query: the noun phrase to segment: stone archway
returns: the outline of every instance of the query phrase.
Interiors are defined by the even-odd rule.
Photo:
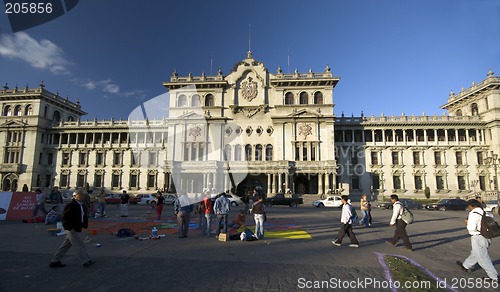
[[[16,174],[9,174],[5,175],[2,181],[2,191],[9,191],[13,192],[17,191],[18,183],[18,178]]]

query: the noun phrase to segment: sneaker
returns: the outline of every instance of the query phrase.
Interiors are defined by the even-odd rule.
[[[359,244],[350,244],[349,247],[356,248],[360,247],[359,246]]]
[[[468,271],[469,273],[469,269],[468,269],[464,267],[462,262],[458,261],[456,261],[456,263],[462,270],[462,271],[467,273]]]
[[[331,242],[336,246],[341,246],[341,243],[339,243],[335,240]]]
[[[59,261],[55,262],[51,262],[49,266],[51,268],[61,268],[66,266],[66,264],[63,264]]]
[[[94,260],[90,260],[83,264],[84,267],[88,267],[96,263],[96,261]]]

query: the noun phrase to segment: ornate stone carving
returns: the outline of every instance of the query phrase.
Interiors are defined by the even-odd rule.
[[[195,142],[197,137],[202,135],[202,127],[199,125],[192,125],[188,130],[188,136],[193,136]]]
[[[257,89],[257,82],[253,81],[253,77],[248,77],[248,80],[243,81],[241,85],[241,93],[243,98],[251,102],[253,99],[257,97],[258,90]]]
[[[308,137],[306,136],[312,135],[312,131],[313,129],[311,125],[312,124],[306,123],[304,124],[300,124],[298,129],[299,135],[303,136],[305,140]]]

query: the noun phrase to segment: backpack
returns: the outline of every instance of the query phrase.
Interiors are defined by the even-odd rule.
[[[401,214],[401,220],[402,220],[407,224],[412,224],[414,220],[414,217],[411,211],[406,207],[402,204],[403,210]]]
[[[352,205],[350,205],[351,211],[351,215],[350,219],[352,222],[352,224],[354,224],[358,222],[358,216],[355,209]]]
[[[486,215],[486,211],[482,210],[484,211],[482,215],[480,230],[479,230],[482,236],[488,239],[492,239],[492,238],[500,236],[500,227],[496,221],[491,217]],[[478,214],[480,213],[476,212],[474,213]]]

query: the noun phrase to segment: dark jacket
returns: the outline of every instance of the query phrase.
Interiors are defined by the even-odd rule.
[[[257,202],[253,204],[252,212],[255,214],[264,214],[265,212],[265,208],[263,202]]]
[[[83,221],[82,223],[81,209],[80,205],[74,198],[71,202],[66,205],[62,213],[62,223],[65,230],[74,230],[78,232],[82,232],[82,228],[88,228],[88,215],[86,207],[83,205],[84,216],[83,217]]]

